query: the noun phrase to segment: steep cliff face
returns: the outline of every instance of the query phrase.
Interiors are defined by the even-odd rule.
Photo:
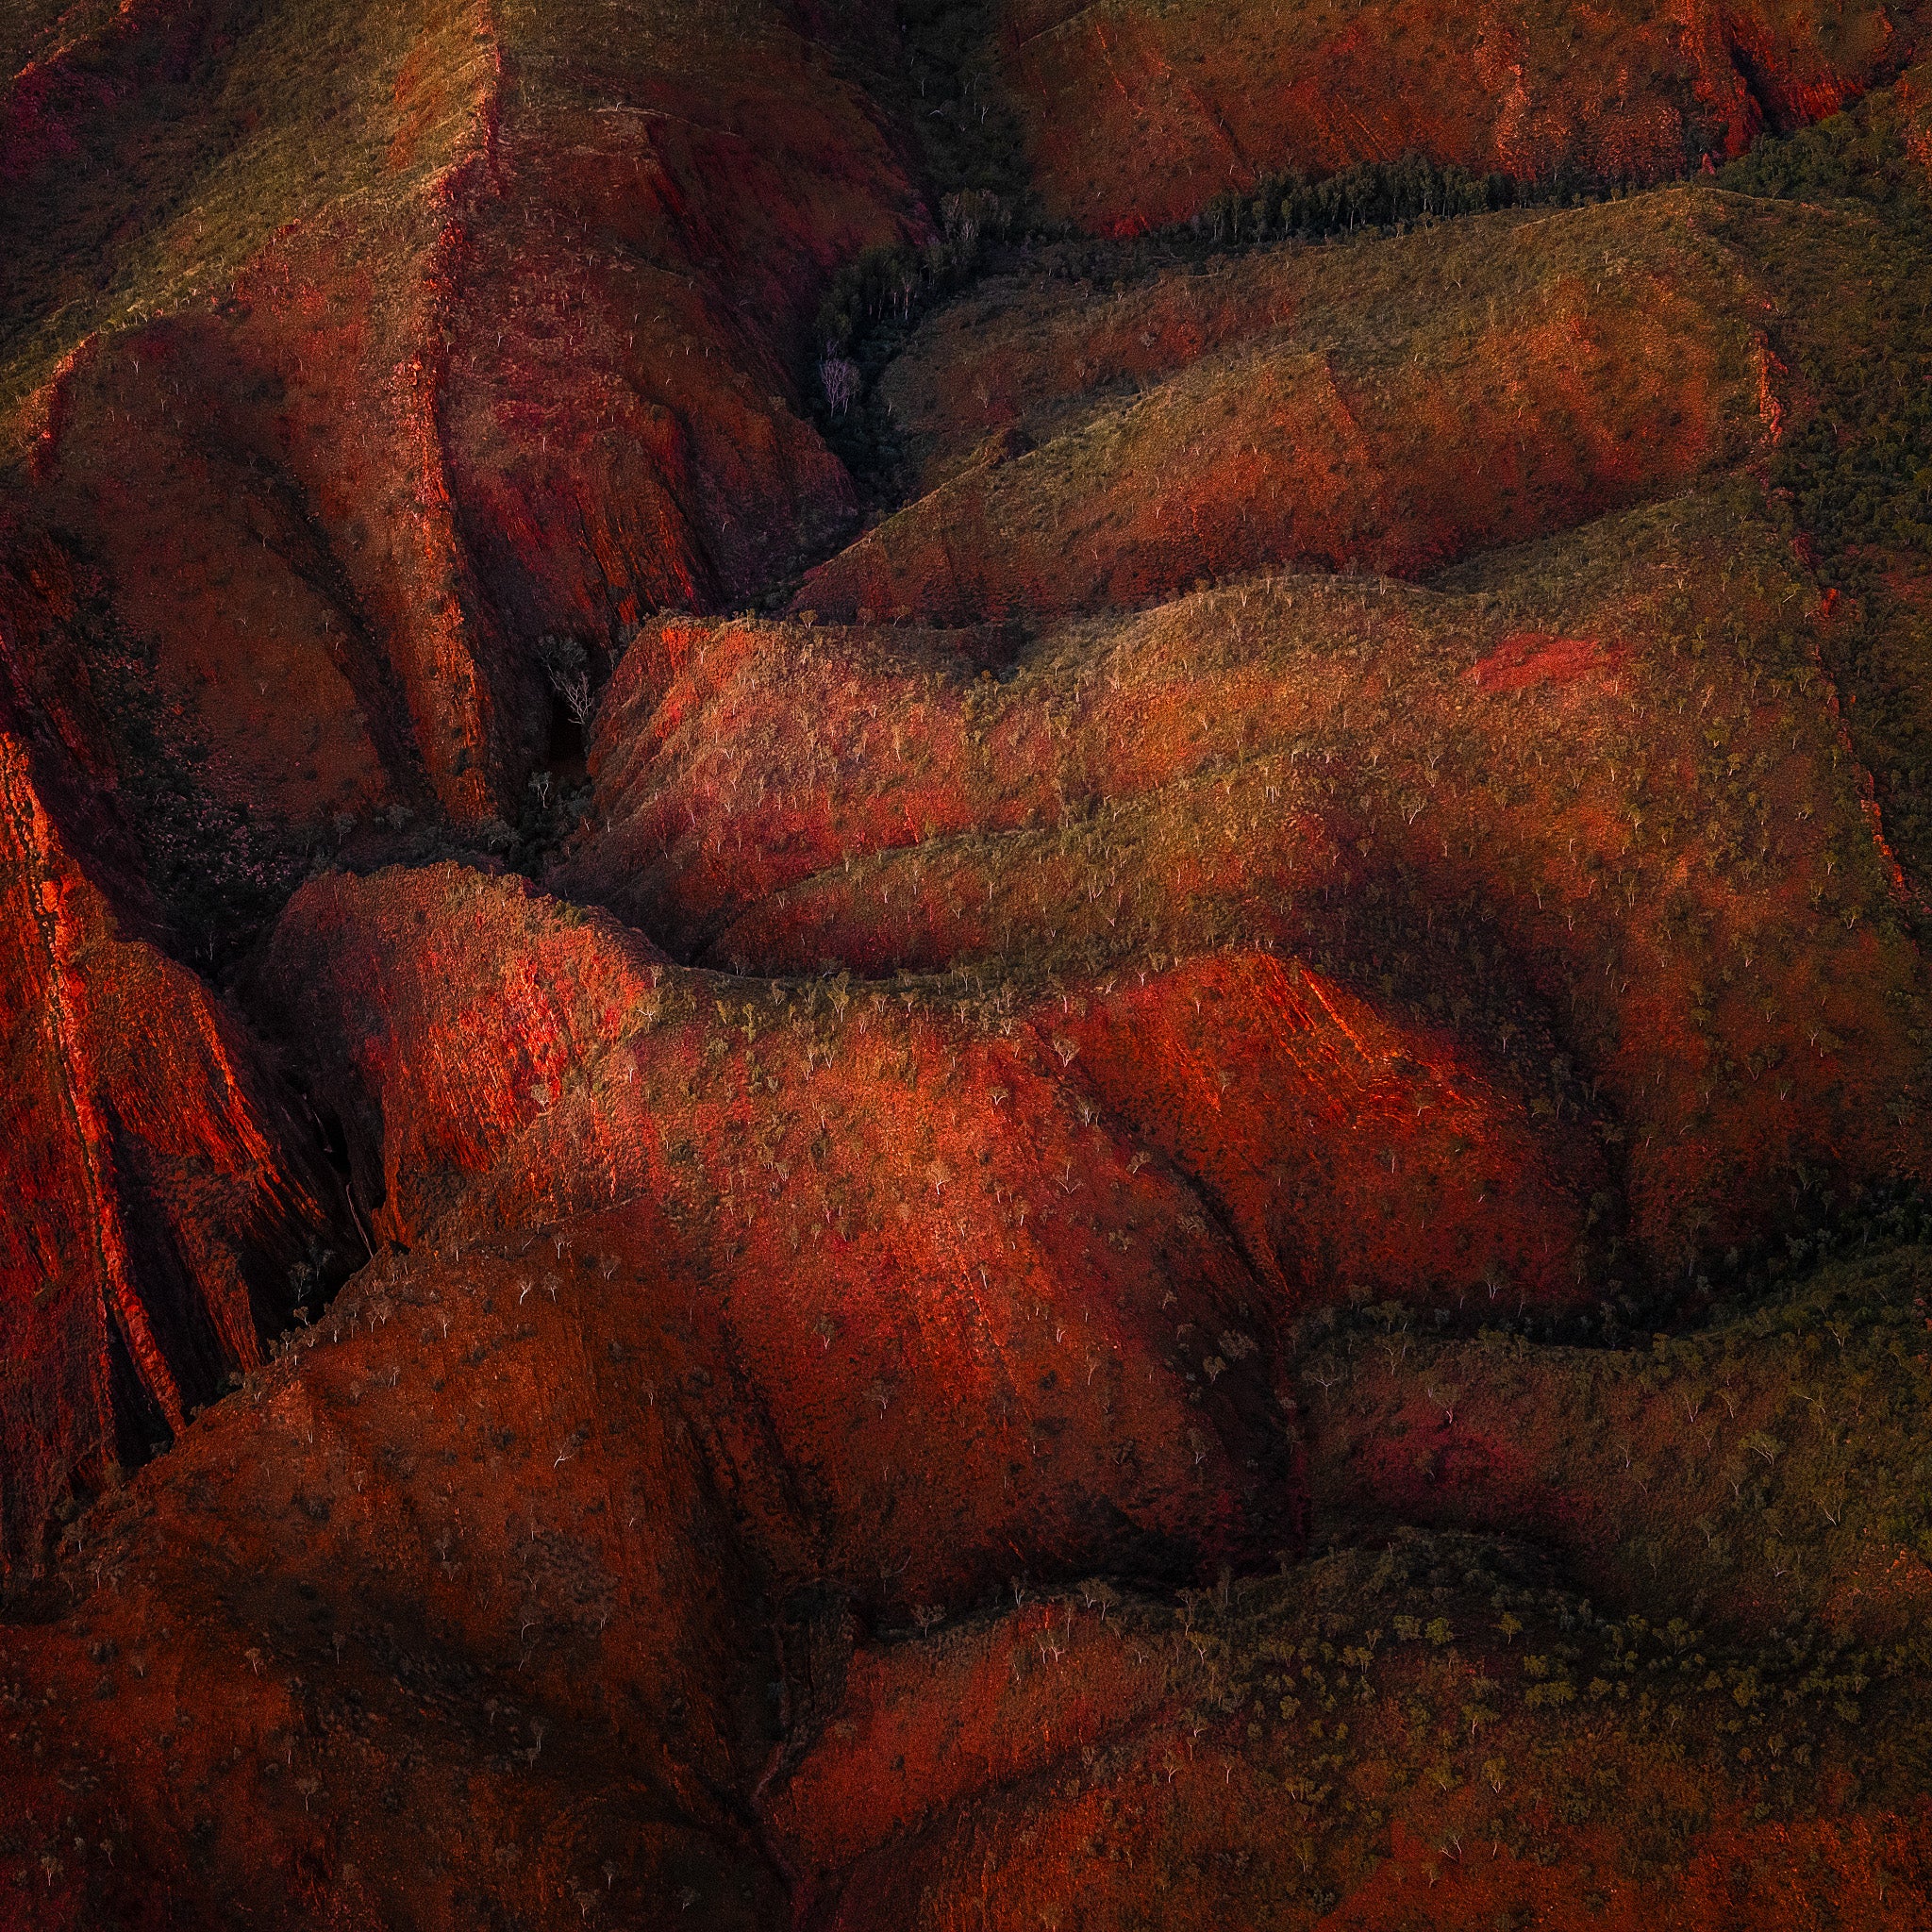
[[[264,1339],[282,1328],[307,1283],[330,1259],[340,1196],[309,1123],[299,1122],[254,1042],[203,985],[145,941],[121,937],[108,899],[73,857],[39,787],[26,734],[0,731],[0,1012],[8,1129],[0,1158],[8,1205],[0,1240],[0,1312],[8,1374],[0,1399],[0,1568],[39,1561],[42,1533],[58,1505],[67,1512],[182,1432],[191,1413],[262,1361]]]

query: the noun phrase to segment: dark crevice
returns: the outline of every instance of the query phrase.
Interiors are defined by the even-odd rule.
[[[291,573],[307,585],[341,622],[328,626],[325,649],[354,694],[394,800],[414,811],[438,810],[437,796],[409,722],[410,710],[403,685],[325,530],[311,510],[302,490],[282,466],[257,457],[251,470],[280,524],[272,547]],[[220,453],[211,447],[205,453],[211,462]]]
[[[174,1432],[135,1365],[118,1315],[112,1315],[104,1325],[109,1374],[109,1394],[115,1428],[115,1449],[119,1462],[126,1469],[138,1468],[173,1446]]]

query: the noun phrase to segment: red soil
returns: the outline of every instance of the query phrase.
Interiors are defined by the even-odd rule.
[[[1198,583],[1263,569],[1324,567],[1418,576],[1473,550],[1524,541],[1674,490],[1698,474],[1740,463],[1775,429],[1759,412],[1762,295],[1724,230],[1728,215],[1719,198],[1689,192],[1553,216],[1516,228],[1527,285],[1461,291],[1459,267],[1430,234],[1375,248],[1392,299],[1343,312],[1330,293],[1355,251],[1315,250],[1222,271],[1231,289],[1200,334],[1210,344],[1235,317],[1270,315],[1258,342],[1188,358],[1195,303],[1185,278],[1141,294],[1128,312],[1179,372],[1128,403],[1104,384],[1142,368],[1115,358],[1116,322],[1069,327],[1075,296],[1027,304],[980,328],[980,353],[1004,375],[958,387],[940,360],[896,378],[917,448],[938,453],[1013,419],[1060,425],[1041,447],[1008,458],[997,447],[808,575],[793,605],[849,621],[863,612],[944,623],[1146,604]],[[1035,336],[1033,308],[1047,309],[1044,344],[1008,349]],[[1450,244],[1478,246],[1486,225],[1476,224]]]
[[[593,1216],[691,1289],[719,1336],[712,1374],[735,1386],[796,1519],[759,1526],[771,1549],[811,1549],[813,1565],[869,1603],[949,1601],[999,1564],[1075,1574],[1103,1564],[1186,1572],[1266,1538],[1289,1539],[1298,1502],[1272,1411],[1266,1311],[1237,1250],[1199,1214],[1189,1185],[1164,1162],[1139,1160],[1125,1125],[1074,1106],[1047,1016],[994,1000],[976,1016],[912,1012],[876,993],[786,992],[670,970],[624,928],[451,867],[308,888],[280,927],[260,998],[287,1027],[347,1129],[357,1185],[375,1231],[415,1248]],[[1245,1324],[1241,1364],[1200,1386],[1192,1365]]]
[[[1534,557],[1459,599],[1289,586],[1216,593],[1113,628],[1067,672],[1050,642],[1010,685],[974,681],[932,645],[887,662],[844,633],[676,623],[644,634],[611,688],[593,753],[595,825],[558,878],[710,958],[800,974],[828,959],[870,973],[1052,958],[1062,971],[1112,978],[1203,944],[1238,942],[1350,964],[1419,1067],[1440,1057],[1404,1012],[1455,1017],[1458,1066],[1517,1097],[1466,1134],[1449,1107],[1429,1174],[1470,1139],[1512,1176],[1536,1171],[1503,1122],[1531,1107],[1545,1134],[1570,1117],[1607,1150],[1614,1182],[1572,1168],[1657,1277],[1750,1237],[1820,1165],[1848,1179],[1917,1168],[1923,966],[1896,924],[1908,897],[1840,745],[1828,686],[1801,654],[1777,673],[1789,698],[1716,661],[1690,704],[1675,626],[1710,610],[1769,650],[1796,593],[1770,539],[1715,524],[1661,570],[1608,562],[1593,603],[1564,593],[1589,638],[1494,625],[1481,599],[1534,609],[1540,584],[1586,578],[1581,556]],[[1354,1184],[1295,1190],[1333,1204],[1353,1233],[1341,1246],[1378,1280],[1427,1281],[1449,1246],[1405,1174],[1381,1174],[1364,1147]],[[1303,1147],[1278,1106],[1264,1135],[1209,1180],[1235,1225],[1255,1224],[1234,1200],[1277,1159],[1331,1161],[1338,1138],[1321,1125]],[[1295,1055],[1214,1022],[1191,1046],[1204,1067],[1292,1093]],[[1561,1214],[1538,1236],[1525,1291],[1546,1294],[1576,1242]],[[1421,1215],[1380,1264],[1362,1235],[1394,1198]],[[1224,1111],[1174,1088],[1152,1111],[1205,1126]],[[1431,937],[1474,906],[1492,921],[1487,941]],[[1504,1255],[1479,1240],[1451,1273],[1466,1288]],[[1278,1231],[1249,1251],[1324,1252]],[[1169,1081],[1186,1062],[1154,1051],[1140,1062]],[[1767,570],[1747,593],[1732,574],[1755,556]],[[1641,741],[1641,791],[1616,770]],[[1341,1264],[1319,1274],[1331,1291],[1353,1277]],[[1690,583],[1691,613],[1664,614]]]
[[[1514,691],[1548,682],[1567,683],[1583,676],[1607,677],[1618,672],[1630,656],[1627,645],[1609,644],[1596,638],[1563,638],[1527,631],[1505,639],[1493,652],[1470,668],[1469,675],[1484,691]]]
[[[647,1916],[695,1885],[711,1925],[774,1924],[781,1890],[724,1793],[757,1778],[769,1720],[741,1675],[772,1669],[757,1575],[733,1536],[745,1498],[782,1499],[756,1419],[718,1393],[714,1321],[615,1226],[578,1228],[581,1254],[464,1251],[460,1264],[387,1262],[201,1423],[133,1489],[104,1501],[67,1540],[89,1600],[7,1627],[9,1823],[0,1924],[24,1927],[164,1926],[209,1921],[468,1924],[495,1906],[548,1924],[579,1913],[566,1885],[617,1912]],[[736,1494],[719,1488],[724,1454],[742,1472]],[[618,1288],[592,1256],[620,1255]]]
[[[924,497],[811,572],[787,620],[721,618],[851,534],[858,491],[807,419],[814,311],[835,271],[871,244],[925,238],[884,6],[341,6],[33,2],[6,26],[0,108],[0,1926],[904,1926],[1920,1925],[1932,1890],[1919,1629],[1931,1595],[1923,1250],[1809,1269],[1834,1207],[1928,1174],[1922,881],[1860,748],[1857,596],[1824,595],[1753,470],[1824,408],[1772,350],[1817,304],[1806,251],[1862,279],[1872,222],[1696,191],[1249,258],[1110,291],[1005,279],[920,330],[882,387]],[[1472,167],[1660,174],[1840,102],[1907,59],[1916,10],[1486,18],[1028,3],[1000,8],[993,49],[1050,214],[1134,230],[1287,162],[1318,170],[1416,146]],[[537,823],[525,785],[580,774],[537,656],[545,632],[579,639],[600,688],[586,793]],[[1926,103],[1917,69],[1882,110],[1917,156]],[[1651,1315],[1687,1329],[1643,1355],[1616,1342]]]
[[[86,339],[42,375],[18,422],[32,487],[16,492],[25,520],[99,569],[121,623],[152,645],[169,741],[202,743],[218,795],[312,829],[337,814],[436,805],[461,823],[516,816],[525,774],[546,746],[550,707],[528,646],[544,630],[573,631],[601,648],[647,608],[736,598],[854,515],[851,485],[800,414],[793,375],[817,281],[861,246],[905,232],[913,200],[867,103],[776,20],[758,27],[758,51],[682,17],[672,40],[558,64],[574,25],[552,14],[508,28],[485,8],[429,8],[386,95],[356,103],[370,147],[341,161],[372,180],[288,184],[285,205],[255,204],[220,244],[237,255],[218,303],[169,287],[152,323]],[[40,95],[23,78],[8,97],[8,123],[60,195]],[[77,93],[71,111],[111,121],[120,94]],[[130,14],[109,37],[159,32]],[[88,41],[65,58],[113,61]],[[215,50],[213,86],[235,87]],[[198,223],[175,245],[201,253]]]
[[[1413,0],[1309,15],[1256,0],[1208,12],[1134,0],[1091,8],[1062,0],[1004,0],[992,54],[1024,133],[1029,166],[1050,213],[1102,232],[1127,233],[1190,217],[1224,188],[1249,189],[1264,172],[1292,167],[1318,175],[1418,149],[1439,161],[1528,178],[1565,165],[1581,174],[1651,181],[1679,173],[1689,153],[1739,154],[1765,126],[1787,127],[1828,114],[1892,71],[1924,30],[1924,13],[1867,5],[1834,13],[1801,5],[1579,11],[1531,7],[1467,13]]]
[[[874,1641],[810,1594],[778,1610],[769,1662],[738,1612],[760,1581],[734,1529],[772,1474],[752,1442],[736,1491],[693,1476],[732,1466],[738,1424],[706,1361],[708,1321],[616,1235],[614,1270],[474,1249],[462,1263],[387,1265],[85,1530],[71,1571],[82,1600],[63,1617],[8,1630],[8,1715],[22,1754],[7,1859],[39,1925],[172,1924],[189,1896],[227,1916],[459,1924],[486,1899],[546,1924],[596,1915],[744,1927],[781,1922],[781,1880],[806,1924],[841,1925],[1037,1923],[1041,1910],[1126,1924],[1152,1907],[1169,1924],[1735,1924],[1744,1907],[1783,1926],[1826,1926],[1848,1898],[1873,1925],[1916,1924],[1932,1848],[1908,1810],[1851,1810],[1831,1748],[1814,1772],[1821,1813],[1752,1824],[1750,1754],[1703,1740],[1755,1698],[1682,1684],[1671,1724],[1639,1725],[1623,1706],[1525,1703],[1566,1624],[1515,1596],[1527,1628],[1437,1561],[1397,1544],[1394,1591],[1372,1563],[1314,1565],[1297,1583],[1201,1593],[1181,1615],[1099,1583],[965,1621],[932,1641]],[[733,1687],[774,1672],[789,1741]],[[1636,1640],[1675,1662],[1680,1624]],[[408,1818],[412,1857],[393,1856],[397,1817]],[[1644,1859],[1690,1835],[1663,1874]],[[1417,1745],[1437,1757],[1429,1778],[1411,1777]],[[338,1584],[346,1561],[366,1580],[353,1599]],[[613,1253],[608,1224],[574,1229]]]

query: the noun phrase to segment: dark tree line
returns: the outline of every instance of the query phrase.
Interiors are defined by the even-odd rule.
[[[1449,218],[1519,207],[1562,206],[1623,194],[1628,186],[1563,167],[1547,176],[1523,180],[1497,171],[1478,176],[1453,163],[1442,167],[1411,150],[1393,161],[1367,161],[1318,178],[1294,170],[1267,174],[1252,190],[1224,190],[1189,225],[1223,244],[1242,245],[1288,238],[1314,239],[1363,229],[1387,229],[1429,218]]]

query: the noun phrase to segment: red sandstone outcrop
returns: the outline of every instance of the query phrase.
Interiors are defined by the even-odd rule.
[[[0,1576],[39,1559],[42,1531],[58,1505],[68,1512],[183,1430],[192,1413],[262,1361],[264,1344],[330,1254],[341,1204],[311,1122],[299,1120],[251,1038],[209,989],[144,939],[124,936],[107,896],[73,855],[43,794],[25,733],[0,730],[0,1066],[4,1066],[6,1130],[0,1144]]]

